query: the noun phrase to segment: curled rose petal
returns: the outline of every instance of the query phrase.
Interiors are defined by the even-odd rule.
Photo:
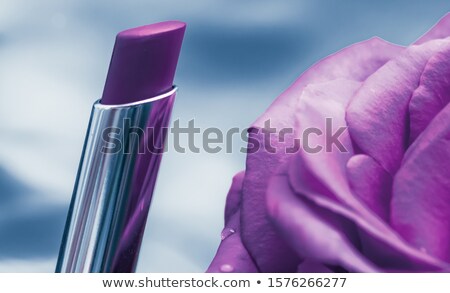
[[[303,148],[298,151],[302,154],[305,165],[308,165],[308,173],[315,178],[330,195],[338,200],[356,208],[359,204],[355,197],[349,196],[346,174],[346,163],[353,154],[352,144],[346,128],[345,113],[345,109],[348,101],[360,86],[359,82],[341,79],[315,84],[308,85],[302,93],[300,97],[296,111],[300,132],[304,134],[311,129],[320,130],[313,135],[303,136]],[[338,133],[340,128],[343,130],[338,138],[340,145],[331,145],[330,137],[332,133]],[[328,121],[327,117],[332,117]]]
[[[450,76],[450,43],[448,43],[438,52],[429,59],[420,78],[419,85],[412,95],[409,105],[409,117],[410,123],[409,144],[411,144],[427,126],[436,115],[449,103],[450,97],[450,78],[442,78],[442,76]]]
[[[316,210],[300,198],[296,197],[290,188],[287,175],[280,174],[272,177],[268,190],[267,197],[268,212],[276,226],[287,241],[296,252],[304,258],[310,259],[328,265],[332,265],[341,266],[353,272],[375,272],[377,270],[354,246],[348,237],[353,227],[337,219],[331,214]]]
[[[427,128],[408,150],[401,168],[395,177],[391,207],[392,211],[391,222],[394,228],[408,241],[425,252],[450,263],[450,178],[449,174],[450,162],[450,103],[443,111],[436,116]]]
[[[352,157],[347,164],[347,176],[349,185],[354,194],[360,198],[368,207],[382,219],[388,221],[390,212],[389,207],[391,196],[392,176],[385,171],[377,162],[370,157],[366,155],[359,154]]]

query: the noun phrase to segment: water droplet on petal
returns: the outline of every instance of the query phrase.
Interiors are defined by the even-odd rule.
[[[221,240],[224,240],[230,236],[235,233],[235,230],[231,228],[224,228],[221,233]]]
[[[234,271],[234,267],[228,264],[225,264],[220,267],[220,271],[225,273],[229,273]]]

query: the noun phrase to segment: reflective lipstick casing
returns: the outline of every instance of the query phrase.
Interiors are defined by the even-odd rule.
[[[144,230],[166,137],[166,133],[177,88],[172,85],[186,24],[176,21],[169,21],[136,28],[124,31],[117,35],[112,58],[102,98],[94,104],[89,124],[57,264],[56,272],[134,272],[136,266]]]

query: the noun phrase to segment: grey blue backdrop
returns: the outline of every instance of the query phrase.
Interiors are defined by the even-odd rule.
[[[127,28],[175,18],[189,23],[175,81],[180,89],[173,115],[183,126],[193,117],[199,127],[218,127],[225,130],[231,127],[246,127],[303,71],[321,58],[345,46],[377,35],[390,41],[405,45],[413,41],[449,10],[450,1],[208,1],[204,0],[178,1],[40,1],[0,0],[0,272],[53,272],[92,103],[101,95],[116,32]],[[243,142],[235,141],[233,154],[198,154],[169,152],[164,157],[144,240],[138,272],[201,272],[206,269],[220,240],[225,196],[233,174],[244,168],[245,156],[238,151]],[[201,136],[195,141],[201,144]]]

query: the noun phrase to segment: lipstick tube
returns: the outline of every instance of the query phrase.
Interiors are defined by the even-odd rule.
[[[168,126],[177,88],[172,84],[186,24],[178,21],[167,21],[122,31],[117,36],[102,98],[94,104],[84,145],[57,264],[56,272],[134,272],[136,267],[149,209],[166,138]]]
[[[57,266],[56,272],[131,272],[135,270],[139,251],[158,170],[164,148],[164,143],[177,87],[168,92],[146,100],[122,105],[102,105],[98,100],[93,107],[79,169]]]

